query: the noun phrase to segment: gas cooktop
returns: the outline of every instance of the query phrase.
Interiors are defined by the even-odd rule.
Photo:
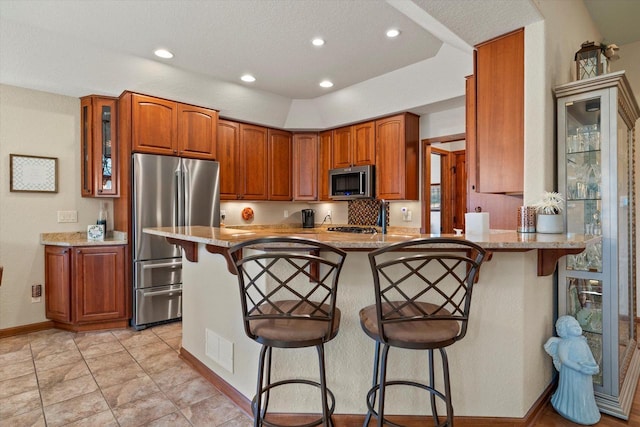
[[[376,228],[372,227],[367,227],[347,226],[341,226],[337,227],[328,227],[327,231],[344,232],[349,233],[372,234],[376,234],[377,232]]]

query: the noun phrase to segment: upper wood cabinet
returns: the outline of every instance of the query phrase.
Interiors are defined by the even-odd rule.
[[[130,316],[130,292],[125,281],[125,246],[112,246],[71,247],[45,246],[45,310],[47,318],[51,319],[57,327],[76,331],[120,327],[127,327]]]
[[[409,113],[404,113],[375,121],[376,149],[376,194],[378,199],[393,200],[419,200],[419,194],[419,116]]]
[[[475,183],[477,191],[485,193],[523,193],[524,185],[524,28],[477,45],[475,81],[476,85],[476,174]]]
[[[274,200],[287,201],[292,200],[292,162],[293,158],[292,135],[290,132],[280,130],[268,129],[268,155],[269,159],[268,164],[269,177],[268,194],[268,200]]]
[[[375,122],[371,121],[333,130],[333,161],[332,168],[338,168],[365,165],[371,165],[375,163]]]
[[[318,200],[318,190],[319,150],[317,133],[297,133],[293,135],[293,199],[298,200],[313,201]]]
[[[218,145],[220,168],[220,183],[221,191],[220,196],[221,200],[267,200],[269,179],[268,168],[268,128],[235,122],[227,120],[219,120],[218,133]]]
[[[318,184],[319,200],[324,201],[332,201],[329,192],[329,171],[332,167],[333,134],[333,131],[330,130],[319,133],[319,143],[318,147],[319,151],[319,171],[318,176],[319,182]]]
[[[81,196],[86,197],[119,197],[118,147],[117,136],[117,98],[98,96],[93,95],[81,98]]]
[[[155,154],[174,155],[202,159],[213,159],[217,157],[216,149],[218,112],[210,109],[183,104],[168,100],[134,93],[131,97],[131,115],[132,151]]]
[[[182,104],[178,104],[178,154],[182,157],[189,157],[193,158],[214,160],[217,156],[217,134],[218,112],[214,110]]]

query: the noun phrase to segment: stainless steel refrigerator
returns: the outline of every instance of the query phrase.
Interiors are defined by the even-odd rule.
[[[181,278],[182,260],[180,247],[168,243],[163,237],[146,234],[142,230],[146,227],[184,226],[219,226],[219,162],[157,155],[135,153],[132,157],[132,199],[133,225],[132,238],[134,305],[132,324],[138,330],[157,323],[180,319],[182,315],[181,310],[182,282]]]

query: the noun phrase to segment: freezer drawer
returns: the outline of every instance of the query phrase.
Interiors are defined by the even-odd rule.
[[[136,309],[134,321],[134,326],[138,327],[142,325],[181,318],[182,285],[172,285],[141,289],[135,290],[135,305]]]
[[[139,289],[158,286],[181,284],[182,261],[181,258],[170,259],[134,262],[134,288]]]

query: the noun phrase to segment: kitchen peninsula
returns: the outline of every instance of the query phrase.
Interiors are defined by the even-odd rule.
[[[374,302],[372,282],[367,252],[375,248],[408,239],[429,236],[389,230],[389,234],[357,234],[335,233],[321,229],[166,227],[143,230],[148,233],[166,237],[171,242],[183,245],[183,339],[181,352],[186,359],[209,370],[228,385],[227,392],[239,394],[250,400],[254,393],[259,346],[245,336],[242,325],[237,280],[228,270],[224,249],[242,240],[284,233],[290,235],[316,239],[349,251],[341,276],[337,302],[342,312],[341,329],[336,339],[326,345],[327,380],[336,397],[336,414],[365,414],[365,395],[370,386],[374,343],[360,330],[358,313],[361,308]],[[492,252],[492,259],[483,265],[474,293],[470,324],[466,338],[451,348],[449,354],[454,408],[458,417],[523,418],[545,392],[553,379],[553,367],[542,346],[554,330],[555,292],[552,282],[542,276],[552,274],[558,256],[578,253],[597,241],[597,237],[566,235],[519,234],[513,231],[492,230],[489,234],[467,237]],[[317,375],[315,364],[309,364],[312,348],[277,355],[273,377],[280,380],[290,369],[303,377]],[[392,392],[387,404],[389,414],[424,415],[424,396],[408,394],[403,390],[402,394]],[[318,412],[312,403],[288,389],[273,398],[273,410],[285,413]],[[403,351],[404,364],[393,367],[390,375],[397,377],[415,377],[417,372],[425,372],[426,356],[420,352]]]

